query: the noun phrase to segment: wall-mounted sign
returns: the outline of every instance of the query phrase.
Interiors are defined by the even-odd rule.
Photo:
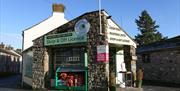
[[[101,45],[97,46],[97,61],[100,62],[108,62],[109,60],[109,46],[107,45]]]
[[[77,33],[78,36],[82,36],[86,34],[87,34],[88,30],[89,32],[90,27],[90,23],[85,19],[82,19],[80,20],[76,23],[74,28],[76,33]]]
[[[108,43],[116,44],[121,45],[133,45],[136,49],[136,44],[124,31],[120,28],[110,19],[108,19],[107,24],[108,24],[107,33],[108,39]]]
[[[130,41],[126,34],[125,34],[121,31],[116,31],[112,30],[114,31],[109,30],[108,33],[108,41],[109,43],[120,44],[128,44],[129,46],[130,42]]]
[[[51,45],[66,44],[73,43],[86,42],[87,41],[87,37],[86,34],[82,36],[78,36],[75,32],[66,32],[68,33],[64,33],[49,35],[44,37],[44,45],[47,46]]]

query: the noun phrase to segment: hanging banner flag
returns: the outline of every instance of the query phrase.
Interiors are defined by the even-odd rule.
[[[97,61],[100,62],[108,62],[109,60],[109,46],[107,45],[101,45],[97,46]]]

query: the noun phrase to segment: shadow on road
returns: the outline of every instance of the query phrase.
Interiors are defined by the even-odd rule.
[[[3,88],[20,88],[21,86],[21,75],[13,75],[9,77],[6,77],[0,78],[0,87]]]

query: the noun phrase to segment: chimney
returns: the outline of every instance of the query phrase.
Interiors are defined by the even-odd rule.
[[[57,12],[64,13],[65,7],[63,4],[53,4],[52,9],[53,7],[53,12]]]

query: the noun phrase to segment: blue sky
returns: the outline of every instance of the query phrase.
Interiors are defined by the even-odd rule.
[[[52,3],[63,3],[66,7],[65,13],[65,17],[69,20],[71,20],[84,13],[87,12],[93,11],[98,9],[98,0],[0,0],[0,42],[3,42],[7,44],[11,44],[13,47],[17,48],[21,48],[22,44],[22,31],[30,27],[51,16],[52,14]],[[156,24],[160,25],[160,28],[157,30],[160,32],[165,36],[172,37],[179,35],[180,35],[180,0],[102,0],[102,8],[106,10],[119,25],[132,37],[133,37],[139,33],[137,29],[136,23],[134,22],[138,17],[142,11],[143,10],[147,10],[151,17],[155,20],[156,20]]]

